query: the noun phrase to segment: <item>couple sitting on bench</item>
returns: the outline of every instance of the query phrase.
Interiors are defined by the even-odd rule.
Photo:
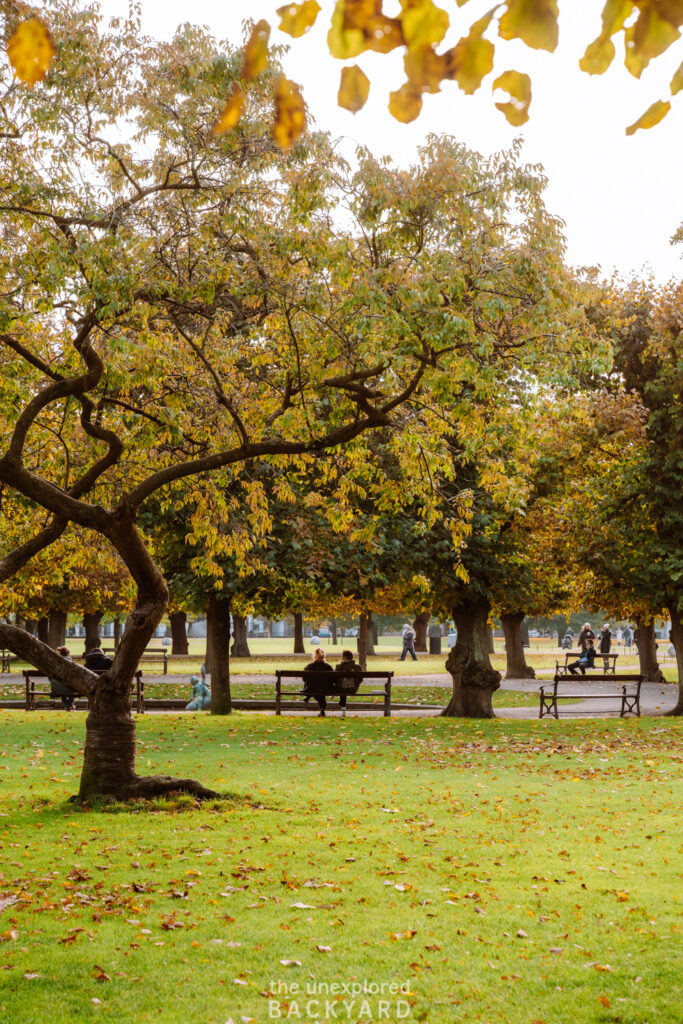
[[[314,661],[305,667],[303,676],[305,697],[304,702],[308,702],[314,697],[320,709],[319,717],[326,717],[326,710],[327,706],[326,695],[339,693],[339,705],[342,717],[346,717],[346,701],[347,693],[356,693],[361,680],[360,675],[362,669],[354,660],[353,651],[343,650],[341,660],[334,670],[326,660],[326,653],[322,648],[317,647],[314,654]],[[328,672],[334,672],[334,677],[330,679],[329,687],[321,676]],[[311,676],[307,680],[307,673],[315,673],[315,677]]]

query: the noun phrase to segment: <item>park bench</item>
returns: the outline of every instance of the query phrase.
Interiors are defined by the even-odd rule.
[[[35,711],[38,700],[45,709],[55,708],[62,708],[61,697],[53,695],[49,678],[39,670],[30,669],[23,671],[25,682],[25,711]],[[142,713],[144,709],[143,697],[144,689],[144,683],[142,679],[142,673],[139,669],[135,674],[135,684],[131,697],[131,706],[137,713]],[[75,707],[88,709],[88,699],[80,695],[76,699]],[[102,674],[101,671],[94,674]]]
[[[620,701],[620,716],[625,718],[628,713],[640,716],[640,692],[643,679],[643,675],[606,673],[596,674],[588,670],[590,674],[574,676],[562,671],[557,671],[551,684],[543,684],[539,690],[539,719],[546,717],[559,718],[558,700],[567,699],[574,700],[578,698],[582,701],[592,699]],[[619,691],[598,693],[581,693],[576,689],[558,689],[564,684],[582,683],[586,681],[621,684]]]
[[[168,652],[167,648],[147,648],[143,654],[139,657],[139,662],[159,662],[163,664],[163,675],[168,675]],[[114,648],[102,648],[103,653],[113,658],[116,652]]]
[[[0,672],[3,674],[7,674],[11,673],[11,662],[18,659],[11,650],[2,649],[2,659]]]
[[[346,704],[349,709],[360,708],[367,710],[382,710],[384,717],[391,717],[391,681],[394,673],[390,671],[370,671],[358,672],[351,676],[343,676],[337,673],[308,671],[300,670],[280,670],[276,671],[275,694],[275,712],[279,717],[283,710],[294,711],[313,710],[302,698],[309,697],[313,700],[318,696],[332,697],[344,695],[369,699],[358,699]],[[305,689],[283,690],[283,680],[297,679],[305,683]],[[384,680],[384,687],[380,689],[364,690],[361,694],[360,687],[365,683],[379,685],[375,680]],[[379,696],[383,698],[382,704],[372,702],[372,698]],[[301,698],[298,700],[290,700],[285,698]]]
[[[614,676],[616,669],[616,660],[620,655],[616,653],[600,654],[596,649],[595,661],[597,666],[598,661],[602,661],[603,667],[606,660],[608,663],[605,673]],[[570,662],[572,663],[578,661],[581,651],[577,649],[573,651],[567,651],[565,654],[563,667],[556,661],[556,674],[568,674],[568,666]]]

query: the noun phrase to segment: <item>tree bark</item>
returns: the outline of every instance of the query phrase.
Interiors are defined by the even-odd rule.
[[[671,620],[671,638],[676,654],[678,681],[678,699],[675,707],[667,713],[670,716],[678,716],[683,715],[683,616],[673,604],[669,608]]]
[[[374,623],[372,618],[372,614],[369,610],[365,612],[366,622],[366,656],[375,656],[374,641]]]
[[[186,626],[187,615],[185,611],[176,611],[169,614],[169,619],[171,631],[172,644],[171,655],[187,655],[189,650]]]
[[[654,621],[644,622],[638,619],[637,624],[639,633],[638,648],[640,671],[645,681],[656,682],[664,682],[664,676],[658,664],[656,640],[654,629]]]
[[[49,617],[49,643],[51,647],[56,648],[65,644],[66,636],[67,612],[57,609],[51,609]]]
[[[50,644],[49,617],[46,616],[39,619],[37,625],[37,636],[40,641],[45,644]]]
[[[486,631],[487,635],[488,650],[489,654],[495,654],[495,647],[493,633],[493,629],[490,623],[487,623]]]
[[[368,651],[367,644],[368,624],[366,612],[361,612],[359,616],[359,628],[357,641],[358,651],[358,662],[362,669],[366,671],[367,663],[367,655]]]
[[[330,620],[331,622],[331,638],[333,647],[338,645],[338,627],[337,620],[334,618]]]
[[[118,650],[121,640],[121,620],[118,616],[113,620],[114,628],[114,644],[115,650]]]
[[[535,679],[535,670],[526,663],[521,631],[521,627],[524,617],[524,613],[504,613],[500,616],[505,639],[506,661],[506,679]]]
[[[226,715],[232,712],[229,668],[230,648],[230,597],[214,594],[210,596],[207,618],[207,652],[209,656],[211,668],[211,715]]]
[[[232,616],[234,642],[230,652],[233,657],[243,657],[250,658],[251,656],[247,638],[247,624],[246,617],[237,615]]]
[[[492,695],[500,686],[500,673],[492,668],[489,657],[488,617],[491,606],[484,600],[476,600],[454,609],[453,616],[457,630],[457,641],[446,662],[446,667],[453,679],[453,692],[449,703],[441,714],[448,717],[493,718]]]
[[[100,639],[99,630],[103,612],[99,611],[94,613],[84,613],[83,618],[83,624],[85,631],[85,649],[86,653],[100,645]]]
[[[430,611],[422,611],[416,615],[413,624],[413,628],[415,632],[415,638],[414,645],[416,652],[427,652],[427,638],[430,615]]]
[[[298,654],[305,654],[305,648],[303,632],[303,613],[299,611],[295,611],[293,614],[294,622],[294,642],[293,653]]]

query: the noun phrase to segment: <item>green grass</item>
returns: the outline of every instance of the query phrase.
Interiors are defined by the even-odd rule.
[[[316,1020],[303,1001],[284,994],[282,985],[404,984],[406,1021],[497,1024],[679,1024],[681,1000],[680,722],[673,719],[545,722],[282,718],[265,717],[149,716],[139,722],[139,770],[193,775],[240,798],[215,807],[188,811],[187,800],[158,802],[152,810],[79,811],[65,801],[77,786],[83,737],[82,715],[0,712],[3,741],[0,762],[0,901],[15,900],[0,916],[0,1019],[19,1024],[59,1020],[222,1024],[244,1020]],[[380,1019],[376,994],[349,1012],[336,1003],[337,1020],[397,1019],[397,996],[386,991],[390,1016]]]

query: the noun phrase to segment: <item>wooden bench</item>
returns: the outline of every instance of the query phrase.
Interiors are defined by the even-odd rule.
[[[313,709],[302,699],[294,701],[282,698],[310,698],[315,700],[316,696],[340,696],[369,698],[347,703],[348,708],[363,708],[367,710],[382,710],[384,717],[391,717],[391,683],[394,672],[372,671],[357,672],[352,676],[343,676],[339,673],[306,671],[302,670],[280,670],[276,671],[275,694],[275,714],[281,715],[283,709],[290,711],[304,711]],[[287,690],[282,689],[283,680],[298,679],[306,684],[305,689]],[[381,679],[385,680],[383,690],[376,689],[359,692],[361,686],[367,682],[373,682]],[[349,679],[352,684],[350,688],[342,688],[341,683]],[[382,704],[372,702],[372,698],[379,696],[383,698]]]
[[[41,700],[41,706],[47,708],[61,708],[61,697],[52,695],[49,678],[42,671],[30,669],[23,671],[25,682],[25,711],[36,711],[36,701]],[[140,714],[144,711],[144,683],[142,679],[142,673],[139,669],[135,674],[135,683],[131,698],[131,707]],[[75,707],[87,709],[89,703],[86,697],[82,695],[77,695]],[[96,672],[97,675],[103,672]]]
[[[11,662],[18,659],[13,652],[6,649],[2,649],[0,673],[5,674],[11,674]]]
[[[559,718],[557,700],[574,699],[586,700],[590,699],[615,700],[620,701],[620,716],[625,718],[627,714],[641,715],[640,694],[643,676],[631,674],[592,674],[584,676],[575,676],[557,672],[552,683],[542,685],[539,690],[539,719],[546,717]],[[558,686],[571,680],[579,682],[598,682],[621,683],[620,692],[596,693],[585,694],[577,691],[559,691]]]
[[[139,662],[159,662],[163,663],[163,675],[168,675],[168,652],[167,648],[147,648],[144,653],[139,657]],[[103,653],[113,658],[116,652],[115,648],[102,648]]]
[[[596,665],[601,659],[604,667],[604,673],[614,676],[616,669],[616,660],[620,655],[616,653],[601,654],[596,649],[595,658]],[[556,661],[556,674],[568,673],[568,666],[570,662],[578,661],[582,651],[578,650],[566,652],[563,667]],[[607,661],[607,666],[604,665]]]

